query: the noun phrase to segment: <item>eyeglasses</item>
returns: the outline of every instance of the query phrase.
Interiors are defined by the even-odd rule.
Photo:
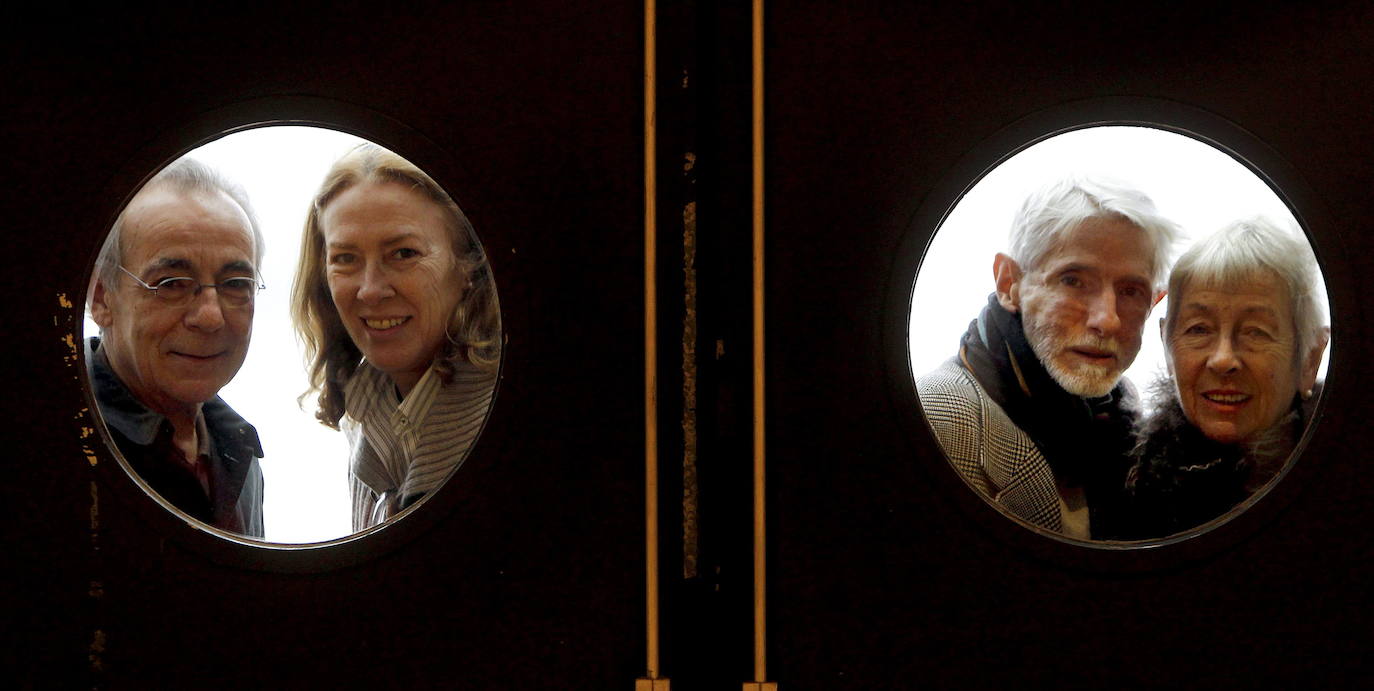
[[[267,288],[257,277],[233,277],[216,284],[200,284],[194,279],[187,277],[171,277],[160,280],[154,285],[147,284],[121,265],[117,267],[161,301],[175,305],[184,305],[206,288],[214,288],[222,305],[234,307],[245,306],[253,301],[258,290]]]

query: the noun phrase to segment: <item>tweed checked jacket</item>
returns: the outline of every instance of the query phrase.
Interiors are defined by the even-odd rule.
[[[1062,530],[1060,500],[1053,473],[1041,452],[1032,441],[989,396],[956,356],[917,381],[918,394],[927,419],[949,460],[965,480],[994,503],[1027,522],[1057,532]]]

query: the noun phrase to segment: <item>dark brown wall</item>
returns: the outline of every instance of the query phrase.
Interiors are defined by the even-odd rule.
[[[4,286],[9,297],[10,464],[0,497],[12,567],[6,571],[4,669],[23,686],[628,688],[643,671],[641,5],[478,2],[425,13],[363,8],[88,16],[15,21],[5,43]],[[786,689],[985,687],[1011,683],[1080,687],[1340,683],[1360,678],[1371,605],[1370,485],[1358,432],[1373,411],[1360,393],[1368,372],[1362,277],[1370,275],[1372,11],[1359,2],[1265,7],[1203,1],[1170,12],[977,2],[950,6],[778,2],[767,6],[770,677]],[[401,535],[338,549],[330,571],[266,556],[277,570],[232,564],[128,490],[107,453],[81,436],[86,402],[63,338],[88,265],[105,228],[141,174],[229,118],[286,116],[292,108],[381,137],[440,172],[491,247],[512,342],[492,424],[459,486]],[[1025,534],[953,489],[934,441],[920,424],[902,357],[900,302],[948,190],[999,141],[1080,112],[1128,113],[1136,105],[1232,138],[1291,185],[1330,281],[1335,330],[1328,398],[1299,472],[1251,514],[1193,546],[1108,558]],[[748,14],[739,8],[667,2],[663,25],[663,296],[678,299],[681,201],[698,200],[702,353],[724,340],[727,354],[701,370],[703,576],[677,577],[677,510],[665,509],[665,671],[679,688],[730,688],[748,677]],[[665,355],[664,477],[678,472],[678,361]],[[664,350],[680,348],[677,308],[665,306]],[[678,175],[687,150],[702,161],[691,184]],[[679,69],[699,79],[680,89]]]

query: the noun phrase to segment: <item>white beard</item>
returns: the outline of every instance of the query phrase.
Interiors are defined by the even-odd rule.
[[[1055,382],[1068,392],[1078,396],[1090,398],[1105,396],[1114,388],[1124,369],[1117,366],[1082,363],[1072,369],[1063,366],[1056,358],[1071,347],[1085,347],[1112,352],[1117,355],[1116,363],[1120,363],[1121,349],[1116,339],[1088,337],[1075,342],[1059,334],[1051,327],[1044,327],[1023,319],[1025,335],[1036,356]]]

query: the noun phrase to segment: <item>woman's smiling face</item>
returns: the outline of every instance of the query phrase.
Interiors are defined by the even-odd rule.
[[[373,366],[388,374],[403,394],[408,393],[442,350],[450,320],[463,294],[466,280],[455,256],[443,209],[420,192],[404,184],[392,182],[367,182],[349,187],[328,204],[319,218],[324,241],[326,276],[333,302],[351,339]]]
[[[1289,408],[1299,390],[1299,362],[1292,304],[1287,290],[1275,274],[1264,269],[1236,285],[1226,287],[1186,285],[1180,294],[1169,299],[1179,301],[1178,312],[1169,333],[1162,334],[1168,346],[1168,360],[1185,416],[1209,438],[1225,443],[1243,443],[1277,423]]]

